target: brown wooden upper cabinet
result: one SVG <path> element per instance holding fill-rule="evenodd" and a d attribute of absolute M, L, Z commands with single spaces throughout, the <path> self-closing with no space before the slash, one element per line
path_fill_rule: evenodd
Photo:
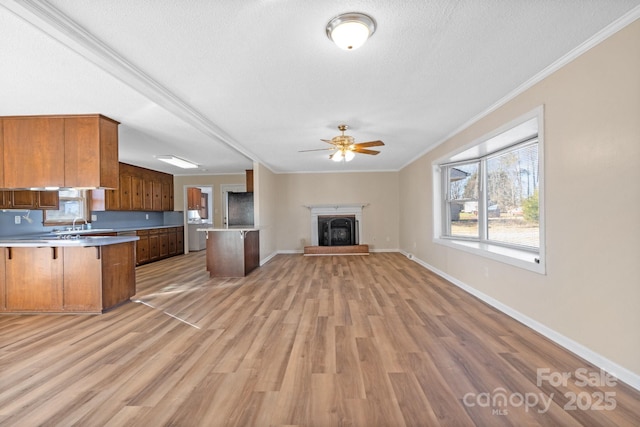
<path fill-rule="evenodd" d="M 173 181 L 172 175 L 143 168 L 123 163 L 119 163 L 119 188 L 115 190 L 92 190 L 92 210 L 99 211 L 172 211 L 174 206 Z"/>
<path fill-rule="evenodd" d="M 4 188 L 65 187 L 64 172 L 65 167 L 64 160 L 65 146 L 64 118 L 34 117 L 14 117 L 12 118 L 4 118 L 4 133 L 3 137 L 4 143 L 3 157 L 4 171 Z"/>
<path fill-rule="evenodd" d="M 35 209 L 46 210 L 51 209 L 56 211 L 59 207 L 59 195 L 58 191 L 39 191 L 18 190 L 14 191 L 0 191 L 0 209 Z"/>
<path fill-rule="evenodd" d="M 0 151 L 2 155 L 0 181 L 1 187 L 19 189 L 53 187 L 87 187 L 118 188 L 118 123 L 101 115 L 77 115 L 75 116 L 13 116 L 0 118 Z"/>
<path fill-rule="evenodd" d="M 64 163 L 65 187 L 83 187 L 118 188 L 119 183 L 118 152 L 118 127 L 119 123 L 101 115 L 64 118 L 65 140 Z"/>
<path fill-rule="evenodd" d="M 4 188 L 4 131 L 4 121 L 0 117 L 0 188 Z M 4 204 L 4 195 L 0 195 L 3 198 L 0 200 L 0 204 Z"/>
<path fill-rule="evenodd" d="M 246 170 L 246 191 L 248 192 L 252 192 L 254 191 L 254 187 L 253 170 Z"/>
<path fill-rule="evenodd" d="M 194 187 L 189 187 L 187 190 L 187 200 L 188 210 L 198 210 L 201 208 L 202 200 L 202 193 L 200 188 Z"/>

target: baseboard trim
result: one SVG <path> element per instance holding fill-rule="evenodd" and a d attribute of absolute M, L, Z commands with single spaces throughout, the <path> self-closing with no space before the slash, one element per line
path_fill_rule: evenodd
<path fill-rule="evenodd" d="M 632 371 L 614 362 L 583 345 L 565 336 L 537 321 L 485 294 L 457 279 L 404 251 L 399 251 L 405 256 L 427 269 L 438 275 L 465 291 L 521 323 L 546 337 L 571 352 L 591 363 L 623 382 L 635 389 L 640 391 L 640 376 Z"/>

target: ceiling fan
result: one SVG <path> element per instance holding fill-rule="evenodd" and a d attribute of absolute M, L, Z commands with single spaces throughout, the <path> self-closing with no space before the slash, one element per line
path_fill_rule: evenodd
<path fill-rule="evenodd" d="M 330 140 L 320 139 L 322 141 L 332 145 L 332 147 L 322 148 L 323 149 L 302 150 L 298 152 L 333 150 L 335 151 L 328 157 L 332 160 L 338 162 L 342 160 L 346 161 L 350 161 L 355 157 L 355 153 L 374 155 L 378 155 L 380 151 L 367 149 L 366 147 L 383 146 L 383 142 L 379 140 L 360 143 L 355 143 L 355 139 L 351 136 L 343 134 L 349 127 L 344 124 L 342 124 L 337 127 L 342 133 L 342 134 L 334 137 Z"/>

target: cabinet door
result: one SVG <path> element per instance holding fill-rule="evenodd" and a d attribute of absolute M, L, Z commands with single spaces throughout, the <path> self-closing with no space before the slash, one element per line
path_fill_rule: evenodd
<path fill-rule="evenodd" d="M 38 191 L 37 194 L 37 205 L 38 209 L 44 209 L 42 210 L 50 209 L 55 210 L 59 209 L 59 191 Z"/>
<path fill-rule="evenodd" d="M 73 311 L 100 312 L 102 308 L 102 283 L 100 247 L 69 247 L 64 249 L 64 289 L 63 306 L 66 311 Z"/>
<path fill-rule="evenodd" d="M 133 175 L 135 176 L 131 176 L 131 188 L 132 210 L 137 211 L 144 209 L 144 204 L 143 183 L 142 179 L 138 176 Z"/>
<path fill-rule="evenodd" d="M 105 190 L 105 204 L 106 210 L 120 210 L 120 194 L 119 190 Z"/>
<path fill-rule="evenodd" d="M 125 173 L 120 175 L 119 182 L 120 187 L 118 188 L 120 199 L 120 210 L 124 210 L 128 211 L 132 210 L 132 179 L 131 175 Z"/>
<path fill-rule="evenodd" d="M 149 262 L 149 236 L 147 231 L 138 231 L 137 234 L 139 239 L 136 243 L 136 261 L 138 265 L 144 264 Z"/>
<path fill-rule="evenodd" d="M 176 230 L 175 228 L 171 228 L 167 230 L 168 244 L 168 254 L 169 256 L 173 256 L 177 254 L 177 243 Z"/>
<path fill-rule="evenodd" d="M 7 257 L 8 248 L 2 247 L 0 249 L 0 312 L 5 311 L 6 309 L 6 303 L 5 298 L 6 294 L 5 279 L 5 261 Z"/>
<path fill-rule="evenodd" d="M 10 191 L 0 191 L 0 209 L 10 209 L 11 207 L 11 200 L 12 192 Z"/>
<path fill-rule="evenodd" d="M 188 206 L 188 210 L 196 210 L 200 209 L 201 199 L 201 190 L 202 189 L 193 187 L 187 189 Z"/>
<path fill-rule="evenodd" d="M 252 192 L 254 191 L 254 187 L 253 170 L 246 170 L 246 191 L 248 192 Z"/>
<path fill-rule="evenodd" d="M 176 254 L 183 254 L 184 252 L 184 227 L 178 227 L 176 233 Z"/>
<path fill-rule="evenodd" d="M 153 210 L 153 182 L 149 180 L 145 179 L 144 179 L 143 183 L 144 195 L 144 210 L 148 210 L 149 211 Z"/>
<path fill-rule="evenodd" d="M 105 117 L 95 115 L 91 116 L 68 117 L 64 118 L 65 136 L 65 187 L 95 187 L 118 188 L 118 144 L 117 123 Z"/>
<path fill-rule="evenodd" d="M 155 211 L 162 211 L 162 183 L 159 181 L 153 181 L 152 184 L 153 197 L 152 206 L 152 210 Z"/>
<path fill-rule="evenodd" d="M 3 121 L 4 120 L 0 119 L 0 188 L 4 188 L 5 187 L 4 182 L 4 130 L 3 132 L 4 126 Z"/>
<path fill-rule="evenodd" d="M 155 231 L 151 229 L 151 233 L 149 235 L 149 261 L 155 261 L 160 259 L 160 245 L 159 238 L 158 234 L 152 233 Z"/>
<path fill-rule="evenodd" d="M 171 183 L 165 179 L 162 183 L 162 205 L 161 207 L 162 211 L 172 211 L 173 207 L 171 193 Z"/>
<path fill-rule="evenodd" d="M 22 188 L 55 186 L 64 188 L 64 166 L 65 162 L 64 153 L 64 118 L 32 118 L 11 118 L 3 120 L 4 145 L 3 149 L 4 171 L 4 187 L 9 188 Z"/>
<path fill-rule="evenodd" d="M 168 235 L 166 231 L 162 231 L 158 236 L 159 236 L 159 256 L 160 258 L 164 258 L 168 257 L 169 253 L 169 242 Z"/>
<path fill-rule="evenodd" d="M 63 248 L 53 247 L 22 247 L 18 248 L 8 248 L 8 253 L 5 261 L 6 275 L 6 310 L 27 311 L 61 311 L 63 307 Z"/>
<path fill-rule="evenodd" d="M 13 191 L 11 195 L 11 207 L 14 209 L 36 209 L 36 192 L 25 190 L 21 190 L 19 191 Z"/>

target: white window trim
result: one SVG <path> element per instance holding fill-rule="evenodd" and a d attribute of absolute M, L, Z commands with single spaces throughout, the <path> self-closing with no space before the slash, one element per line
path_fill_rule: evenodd
<path fill-rule="evenodd" d="M 546 274 L 544 183 L 544 107 L 540 106 L 535 109 L 517 118 L 495 130 L 477 139 L 455 151 L 435 160 L 432 164 L 433 190 L 433 217 L 434 243 L 457 249 L 541 274 Z M 538 164 L 540 172 L 539 177 L 539 207 L 540 215 L 539 220 L 540 246 L 538 252 L 460 238 L 454 238 L 443 235 L 443 214 L 442 207 L 444 202 L 443 198 L 441 170 L 439 165 L 456 161 L 468 160 L 494 152 L 514 144 L 513 139 L 507 139 L 501 142 L 501 138 L 496 137 L 534 118 L 538 120 Z"/>

